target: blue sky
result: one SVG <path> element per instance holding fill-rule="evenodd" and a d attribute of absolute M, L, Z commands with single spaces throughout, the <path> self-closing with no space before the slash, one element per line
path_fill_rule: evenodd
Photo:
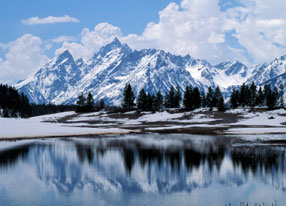
<path fill-rule="evenodd" d="M 118 37 L 122 43 L 126 43 L 133 49 L 153 48 L 162 49 L 180 55 L 189 54 L 195 58 L 205 59 L 214 64 L 227 60 L 238 60 L 249 65 L 271 61 L 275 58 L 286 54 L 286 0 L 280 0 L 175 0 L 86 0 L 82 1 L 76 0 L 51 0 L 47 1 L 33 0 L 22 1 L 11 0 L 1 2 L 0 13 L 0 81 L 13 83 L 20 79 L 24 79 L 43 65 L 51 58 L 67 49 L 77 58 L 89 59 L 100 47 Z"/>
<path fill-rule="evenodd" d="M 159 17 L 158 12 L 171 2 L 181 2 L 178 0 L 146 0 L 142 1 L 138 0 L 86 0 L 82 1 L 76 0 L 48 0 L 50 1 L 36 0 L 21 1 L 17 0 L 10 0 L 1 3 L 0 11 L 1 15 L 0 22 L 1 30 L 6 32 L 0 32 L 0 42 L 8 42 L 14 40 L 25 33 L 29 33 L 47 39 L 55 38 L 61 35 L 78 35 L 84 27 L 91 28 L 97 24 L 105 21 L 121 28 L 123 34 L 135 33 L 138 34 L 142 33 L 147 23 L 151 21 L 158 21 Z M 68 15 L 76 18 L 81 21 L 77 24 L 68 23 L 66 24 L 61 24 L 41 25 L 27 26 L 21 23 L 21 20 L 36 16 L 42 18 L 49 16 L 63 16 Z"/>

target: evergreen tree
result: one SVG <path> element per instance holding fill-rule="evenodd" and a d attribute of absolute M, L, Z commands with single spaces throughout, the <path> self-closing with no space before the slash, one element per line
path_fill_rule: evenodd
<path fill-rule="evenodd" d="M 213 100 L 212 98 L 212 103 L 211 103 L 213 107 L 218 107 L 218 101 L 220 100 L 222 96 L 221 91 L 219 87 L 220 86 L 217 86 L 214 93 Z"/>
<path fill-rule="evenodd" d="M 148 92 L 146 99 L 146 106 L 145 110 L 148 111 L 152 111 L 153 109 L 153 98 L 154 96 L 149 93 Z"/>
<path fill-rule="evenodd" d="M 206 97 L 204 92 L 201 92 L 201 105 L 202 107 L 206 107 L 207 106 Z"/>
<path fill-rule="evenodd" d="M 160 110 L 158 108 L 158 103 L 156 95 L 152 94 L 151 96 L 152 102 L 152 107 L 151 107 L 153 112 L 156 111 Z"/>
<path fill-rule="evenodd" d="M 27 117 L 31 115 L 32 109 L 31 111 L 31 106 L 27 97 L 22 93 L 19 94 L 17 90 L 12 87 L 5 85 L 0 84 L 0 116 L 11 117 Z M 1 113 L 2 110 L 2 115 Z"/>
<path fill-rule="evenodd" d="M 78 97 L 78 98 L 77 102 L 76 102 L 78 106 L 85 106 L 86 104 L 86 99 L 83 94 L 82 92 Z"/>
<path fill-rule="evenodd" d="M 209 107 L 213 107 L 213 100 L 214 96 L 213 89 L 210 87 L 208 87 L 208 91 L 206 97 L 206 106 Z"/>
<path fill-rule="evenodd" d="M 200 93 L 198 87 L 195 87 L 192 93 L 193 101 L 194 108 L 200 108 L 201 106 L 201 98 Z"/>
<path fill-rule="evenodd" d="M 265 98 L 261 87 L 259 87 L 256 97 L 256 105 L 261 106 L 264 104 L 264 100 Z"/>
<path fill-rule="evenodd" d="M 138 96 L 137 103 L 137 109 L 144 111 L 145 111 L 146 107 L 147 103 L 146 105 L 146 101 L 147 99 L 146 94 L 144 89 L 141 89 Z"/>
<path fill-rule="evenodd" d="M 94 105 L 94 100 L 92 95 L 89 91 L 86 101 L 86 108 L 87 112 L 89 112 L 93 111 Z"/>
<path fill-rule="evenodd" d="M 269 110 L 270 109 L 274 109 L 274 108 L 276 104 L 276 97 L 275 92 L 272 92 L 271 89 L 268 93 L 267 97 L 266 98 L 266 104 Z"/>
<path fill-rule="evenodd" d="M 181 92 L 179 86 L 177 86 L 176 89 L 175 94 L 175 98 L 174 107 L 176 108 L 180 107 L 181 101 L 182 100 L 181 97 Z"/>
<path fill-rule="evenodd" d="M 175 90 L 173 86 L 172 85 L 169 92 L 166 96 L 165 101 L 165 107 L 168 108 L 175 108 L 176 106 L 176 94 Z"/>
<path fill-rule="evenodd" d="M 156 99 L 155 98 L 156 102 L 156 110 L 161 110 L 163 106 L 163 102 L 164 100 L 160 90 L 157 92 Z"/>
<path fill-rule="evenodd" d="M 82 92 L 78 97 L 78 99 L 76 103 L 77 105 L 76 112 L 85 112 L 86 110 L 86 104 L 87 106 L 86 101 L 87 101 Z"/>
<path fill-rule="evenodd" d="M 105 108 L 105 103 L 103 99 L 101 99 L 98 104 L 97 109 L 101 110 Z"/>
<path fill-rule="evenodd" d="M 130 84 L 126 84 L 126 85 L 123 92 L 123 97 L 122 106 L 125 110 L 129 111 L 128 110 L 134 109 L 132 108 L 135 106 L 134 99 L 135 101 L 135 96 L 133 92 L 132 88 Z"/>
<path fill-rule="evenodd" d="M 223 112 L 225 111 L 225 106 L 223 96 L 219 96 L 221 97 L 219 98 L 217 103 L 218 111 Z"/>
<path fill-rule="evenodd" d="M 277 87 L 275 86 L 273 90 L 274 95 L 275 99 L 275 105 L 276 107 L 279 99 L 279 93 Z"/>
<path fill-rule="evenodd" d="M 284 93 L 284 88 L 283 84 L 280 84 L 279 89 L 279 105 L 282 109 L 284 106 L 284 101 L 283 97 Z"/>
<path fill-rule="evenodd" d="M 249 106 L 253 108 L 254 107 L 256 106 L 256 99 L 257 95 L 256 93 L 257 89 L 255 84 L 253 81 L 249 89 L 250 98 L 249 102 L 250 104 Z"/>
<path fill-rule="evenodd" d="M 263 88 L 263 93 L 264 99 L 263 97 L 264 101 L 263 105 L 268 105 L 267 102 L 268 100 L 267 99 L 270 95 L 271 97 L 271 87 L 267 84 L 265 84 Z"/>
<path fill-rule="evenodd" d="M 192 87 L 190 86 L 186 86 L 184 93 L 183 100 L 183 104 L 184 108 L 188 111 L 193 110 L 192 95 Z"/>
<path fill-rule="evenodd" d="M 247 99 L 246 101 L 247 95 L 247 90 L 248 90 L 247 86 L 243 83 L 244 84 L 240 87 L 239 98 L 239 105 L 245 107 L 247 103 Z"/>
<path fill-rule="evenodd" d="M 239 104 L 239 91 L 234 89 L 233 88 L 230 99 L 231 108 L 237 108 Z"/>

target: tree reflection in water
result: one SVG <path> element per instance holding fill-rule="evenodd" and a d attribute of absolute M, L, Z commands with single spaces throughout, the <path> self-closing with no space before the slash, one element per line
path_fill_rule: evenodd
<path fill-rule="evenodd" d="M 233 144 L 243 140 L 215 137 L 198 139 L 193 137 L 178 139 L 174 144 L 174 136 L 157 139 L 143 136 L 136 138 L 125 138 L 89 139 L 85 140 L 79 139 L 70 139 L 70 141 L 52 140 L 38 140 L 37 144 L 30 144 L 11 148 L 0 152 L 0 170 L 17 169 L 18 162 L 29 163 L 29 167 L 35 167 L 39 178 L 48 184 L 55 184 L 60 191 L 72 192 L 76 189 L 81 190 L 86 184 L 92 184 L 95 191 L 107 190 L 111 189 L 126 191 L 144 191 L 148 188 L 158 192 L 191 191 L 196 187 L 209 185 L 213 182 L 223 182 L 229 185 L 233 184 L 240 185 L 248 181 L 247 177 L 251 171 L 255 178 L 267 183 L 270 175 L 284 191 L 285 175 L 285 147 L 259 146 L 254 147 L 250 145 L 237 147 Z M 196 182 L 194 174 L 200 177 L 201 182 Z M 225 165 L 227 161 L 231 162 L 227 169 Z M 227 172 L 229 174 L 225 176 L 221 175 Z M 143 181 L 147 181 L 147 187 Z"/>

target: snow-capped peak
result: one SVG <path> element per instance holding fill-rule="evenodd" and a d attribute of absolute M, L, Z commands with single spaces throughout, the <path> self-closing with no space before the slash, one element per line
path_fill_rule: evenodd
<path fill-rule="evenodd" d="M 55 63 L 56 64 L 58 64 L 62 62 L 63 60 L 74 61 L 73 57 L 69 51 L 67 50 L 66 49 L 63 53 L 59 54 L 57 58 L 55 59 L 57 59 Z"/>
<path fill-rule="evenodd" d="M 116 49 L 121 51 L 122 53 L 126 53 L 126 54 L 132 51 L 128 45 L 126 44 L 121 44 L 121 43 L 118 38 L 115 38 L 112 42 L 102 47 L 99 51 L 99 52 L 94 55 L 94 57 L 99 56 L 97 55 L 104 56 L 108 53 L 113 50 L 117 50 Z"/>
<path fill-rule="evenodd" d="M 69 51 L 65 51 L 50 61 L 43 67 L 38 70 L 33 76 L 17 85 L 15 87 L 26 94 L 31 101 L 35 103 L 45 103 L 49 102 L 57 104 L 66 104 L 75 103 L 80 93 L 86 94 L 91 91 L 96 101 L 104 99 L 107 104 L 120 104 L 124 87 L 129 82 L 132 86 L 136 96 L 143 87 L 146 92 L 154 94 L 160 90 L 162 94 L 166 94 L 169 90 L 171 86 L 177 87 L 178 85 L 182 92 L 188 84 L 198 88 L 202 91 L 206 92 L 208 87 L 220 86 L 225 95 L 229 95 L 230 87 L 236 86 L 246 82 L 253 81 L 258 84 L 273 79 L 274 85 L 286 81 L 278 76 L 286 72 L 286 55 L 268 65 L 262 65 L 254 67 L 249 67 L 237 61 L 227 61 L 214 66 L 205 60 L 195 59 L 189 55 L 183 56 L 174 55 L 166 51 L 153 49 L 131 50 L 127 44 L 122 44 L 116 37 L 112 42 L 102 47 L 92 58 L 87 61 L 80 59 L 75 61 Z"/>

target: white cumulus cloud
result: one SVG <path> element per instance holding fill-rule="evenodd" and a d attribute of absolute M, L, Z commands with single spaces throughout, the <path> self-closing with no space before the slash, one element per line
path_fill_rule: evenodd
<path fill-rule="evenodd" d="M 7 51 L 5 55 L 5 58 L 0 61 L 0 74 L 1 80 L 7 82 L 14 83 L 19 80 L 26 78 L 33 72 L 37 69 L 37 67 L 44 64 L 48 61 L 48 57 L 44 53 L 45 51 L 43 41 L 38 37 L 30 34 L 26 34 L 21 37 L 5 45 L 5 48 Z"/>
<path fill-rule="evenodd" d="M 48 24 L 61 23 L 66 23 L 68 22 L 77 23 L 80 21 L 77 18 L 71 17 L 67 15 L 60 17 L 49 16 L 44 18 L 34 17 L 30 17 L 32 18 L 22 20 L 22 23 L 28 25 Z"/>
<path fill-rule="evenodd" d="M 222 10 L 219 4 L 219 0 L 182 0 L 179 4 L 175 3 L 171 3 L 159 12 L 159 20 L 156 22 L 149 22 L 141 34 L 130 34 L 124 35 L 119 27 L 106 23 L 97 24 L 93 29 L 85 28 L 81 31 L 79 38 L 65 36 L 61 36 L 51 41 L 50 44 L 44 44 L 40 38 L 27 34 L 14 41 L 7 44 L 0 44 L 2 50 L 7 51 L 5 56 L 0 63 L 0 75 L 1 79 L 8 79 L 10 74 L 12 80 L 25 78 L 27 74 L 33 71 L 38 66 L 47 60 L 46 50 L 55 49 L 55 45 L 60 46 L 54 54 L 58 54 L 68 49 L 73 55 L 75 59 L 82 58 L 86 60 L 90 58 L 104 45 L 112 41 L 115 37 L 119 38 L 121 42 L 126 43 L 133 49 L 153 48 L 160 49 L 176 54 L 183 55 L 189 54 L 195 58 L 205 59 L 214 64 L 227 60 L 227 59 L 238 60 L 248 64 L 267 62 L 286 54 L 286 1 L 282 0 L 240 0 L 241 6 L 232 7 Z M 51 17 L 43 18 L 33 17 L 22 22 L 28 25 L 61 22 L 79 22 L 76 18 L 65 16 L 63 17 Z"/>
<path fill-rule="evenodd" d="M 100 23 L 92 30 L 85 28 L 81 33 L 81 38 L 80 42 L 64 42 L 62 48 L 57 50 L 57 54 L 67 49 L 77 58 L 81 58 L 88 59 L 102 46 L 113 40 L 117 36 L 122 42 L 126 43 L 134 49 L 153 48 L 162 49 L 176 54 L 183 55 L 189 54 L 196 58 L 206 59 L 212 63 L 217 63 L 228 59 L 239 60 L 247 64 L 251 64 L 270 61 L 277 57 L 285 54 L 286 40 L 286 12 L 282 12 L 286 9 L 286 1 L 276 0 L 271 1 L 265 0 L 241 0 L 240 6 L 222 10 L 219 5 L 219 0 L 182 0 L 180 4 L 172 2 L 159 12 L 159 22 L 149 22 L 146 26 L 142 34 L 133 34 L 123 35 L 119 27 L 106 23 Z"/>
<path fill-rule="evenodd" d="M 64 51 L 65 50 L 69 50 L 76 59 L 79 58 L 87 59 L 93 56 L 95 52 L 99 50 L 99 48 L 106 44 L 110 42 L 116 37 L 121 37 L 122 33 L 119 27 L 114 26 L 108 23 L 101 23 L 97 25 L 96 25 L 93 30 L 89 30 L 88 28 L 84 28 L 81 33 L 81 39 L 79 43 L 75 42 L 69 42 L 65 41 L 62 46 L 61 48 L 56 51 L 56 55 Z"/>

